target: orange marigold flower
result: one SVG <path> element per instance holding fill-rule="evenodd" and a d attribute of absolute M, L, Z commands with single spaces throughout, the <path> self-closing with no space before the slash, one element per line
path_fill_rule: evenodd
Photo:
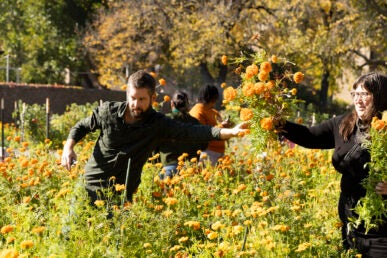
<path fill-rule="evenodd" d="M 225 55 L 224 54 L 221 58 L 221 61 L 223 65 L 227 65 L 227 61 L 228 57 Z"/>
<path fill-rule="evenodd" d="M 127 85 L 125 84 L 121 86 L 120 89 L 122 90 L 126 90 L 127 89 Z"/>
<path fill-rule="evenodd" d="M 163 99 L 165 103 L 166 102 L 168 102 L 172 99 L 167 95 L 165 95 Z"/>
<path fill-rule="evenodd" d="M 265 117 L 267 118 L 263 118 L 260 122 L 260 126 L 265 130 L 271 130 L 273 127 L 273 119 L 270 117 Z"/>
<path fill-rule="evenodd" d="M 277 63 L 278 61 L 278 57 L 276 55 L 272 55 L 271 58 L 271 62 L 273 63 Z"/>
<path fill-rule="evenodd" d="M 38 227 L 36 227 L 31 230 L 32 233 L 36 233 L 37 234 L 41 233 L 46 230 L 46 227 L 42 226 Z"/>
<path fill-rule="evenodd" d="M 177 204 L 178 200 L 176 198 L 170 197 L 169 198 L 165 198 L 164 201 L 168 206 L 171 206 Z"/>
<path fill-rule="evenodd" d="M 258 70 L 259 70 L 257 65 L 253 64 L 249 66 L 246 69 L 246 79 L 250 79 L 251 78 L 255 75 L 258 74 Z"/>
<path fill-rule="evenodd" d="M 243 91 L 244 96 L 249 97 L 253 96 L 255 94 L 254 85 L 253 83 L 249 82 L 245 84 L 244 84 L 242 88 L 242 93 Z"/>
<path fill-rule="evenodd" d="M 269 76 L 269 73 L 265 72 L 266 71 L 262 71 L 258 74 L 258 78 L 260 81 L 264 81 L 268 80 Z"/>
<path fill-rule="evenodd" d="M 157 74 L 154 72 L 149 72 L 149 73 L 153 78 L 157 78 Z"/>
<path fill-rule="evenodd" d="M 155 102 L 152 103 L 152 107 L 154 108 L 158 108 L 159 104 L 159 103 L 155 101 Z"/>
<path fill-rule="evenodd" d="M 162 78 L 160 80 L 159 78 L 159 83 L 161 86 L 165 86 L 166 84 L 166 80 Z"/>
<path fill-rule="evenodd" d="M 266 83 L 266 87 L 269 91 L 270 90 L 275 86 L 275 84 L 274 80 L 271 80 Z"/>
<path fill-rule="evenodd" d="M 10 225 L 5 225 L 7 226 L 3 226 L 0 231 L 2 234 L 5 234 L 13 231 L 14 230 L 14 226 Z"/>
<path fill-rule="evenodd" d="M 34 245 L 33 241 L 29 240 L 24 240 L 26 241 L 23 241 L 20 243 L 20 247 L 23 249 L 27 249 L 33 247 Z"/>
<path fill-rule="evenodd" d="M 272 67 L 270 62 L 264 61 L 266 62 L 262 62 L 260 65 L 260 70 L 266 73 L 268 73 L 272 71 Z"/>
<path fill-rule="evenodd" d="M 187 221 L 189 222 L 185 222 L 184 225 L 192 228 L 195 230 L 199 230 L 200 228 L 200 222 L 196 221 Z"/>
<path fill-rule="evenodd" d="M 240 112 L 240 117 L 242 121 L 248 121 L 252 119 L 254 115 L 253 111 L 251 110 L 253 109 L 246 108 L 242 108 Z"/>
<path fill-rule="evenodd" d="M 22 146 L 25 148 L 29 146 L 29 143 L 27 142 L 22 142 Z"/>
<path fill-rule="evenodd" d="M 293 78 L 294 82 L 298 84 L 299 83 L 304 79 L 304 74 L 300 72 L 296 72 L 293 76 Z"/>
<path fill-rule="evenodd" d="M 381 130 L 385 128 L 386 126 L 386 122 L 383 120 L 377 119 L 373 119 L 372 123 L 371 124 L 372 128 L 376 129 L 377 130 Z"/>
<path fill-rule="evenodd" d="M 230 86 L 225 89 L 223 93 L 224 97 L 225 100 L 230 101 L 234 100 L 237 94 L 237 92 L 234 88 Z"/>
<path fill-rule="evenodd" d="M 222 89 L 226 88 L 227 84 L 224 82 L 222 83 L 221 84 L 221 88 L 224 88 Z"/>
<path fill-rule="evenodd" d="M 255 94 L 259 95 L 260 94 L 263 92 L 264 92 L 265 88 L 265 84 L 262 82 L 256 82 L 254 86 Z"/>
<path fill-rule="evenodd" d="M 14 139 L 14 141 L 19 142 L 20 142 L 21 138 L 20 136 L 15 136 Z"/>

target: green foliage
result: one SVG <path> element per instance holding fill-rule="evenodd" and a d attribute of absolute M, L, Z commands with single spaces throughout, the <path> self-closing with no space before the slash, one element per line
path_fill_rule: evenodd
<path fill-rule="evenodd" d="M 376 184 L 380 182 L 387 181 L 387 155 L 386 157 L 387 149 L 387 131 L 385 127 L 380 130 L 378 130 L 372 127 L 370 131 L 371 141 L 368 145 L 370 150 L 371 160 L 369 164 L 369 174 L 368 178 L 364 180 L 363 185 L 366 190 L 366 196 L 360 199 L 354 211 L 360 216 L 354 220 L 353 224 L 357 227 L 362 224 L 363 224 L 367 232 L 372 229 L 377 228 L 380 224 L 384 222 L 387 215 L 387 200 L 383 196 L 376 193 L 375 188 Z"/>
<path fill-rule="evenodd" d="M 84 105 L 79 105 L 74 103 L 66 107 L 66 111 L 62 114 L 54 114 L 47 116 L 45 105 L 39 105 L 37 104 L 29 105 L 19 100 L 18 105 L 18 110 L 13 111 L 13 117 L 19 120 L 17 124 L 24 141 L 31 141 L 35 143 L 44 142 L 47 136 L 47 119 L 49 120 L 48 129 L 48 136 L 51 141 L 53 146 L 59 147 L 62 146 L 62 142 L 66 140 L 71 127 L 75 125 L 76 122 L 91 115 L 92 110 L 96 107 L 98 103 L 87 103 Z M 87 137 L 94 138 L 93 134 Z"/>

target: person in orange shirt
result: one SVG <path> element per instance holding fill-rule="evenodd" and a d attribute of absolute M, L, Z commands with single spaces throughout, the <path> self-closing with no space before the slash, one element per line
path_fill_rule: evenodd
<path fill-rule="evenodd" d="M 219 92 L 216 86 L 208 84 L 200 89 L 198 97 L 198 103 L 193 106 L 189 113 L 190 115 L 199 120 L 201 124 L 221 127 L 226 128 L 230 127 L 230 124 L 228 120 L 222 121 L 222 118 L 219 112 L 214 108 L 219 97 Z M 218 159 L 224 155 L 226 145 L 224 140 L 214 140 L 210 141 L 206 150 L 202 151 L 200 158 L 201 161 L 208 159 L 214 167 L 218 161 Z"/>

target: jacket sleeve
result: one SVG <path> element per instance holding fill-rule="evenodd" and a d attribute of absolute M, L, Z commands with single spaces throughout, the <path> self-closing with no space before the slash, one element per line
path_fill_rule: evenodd
<path fill-rule="evenodd" d="M 86 118 L 79 121 L 72 127 L 68 136 L 68 139 L 72 139 L 76 142 L 80 141 L 84 137 L 89 133 L 101 128 L 101 124 L 100 107 L 98 107 L 93 111 L 92 115 Z"/>
<path fill-rule="evenodd" d="M 199 141 L 220 140 L 220 134 L 221 128 L 213 127 L 207 125 L 182 123 L 182 122 L 171 119 L 165 116 L 162 120 L 162 127 L 160 131 L 162 137 L 170 139 L 171 138 L 178 140 L 192 140 Z"/>
<path fill-rule="evenodd" d="M 317 149 L 331 149 L 335 147 L 335 139 L 334 133 L 337 128 L 337 124 L 334 117 L 318 125 L 310 127 L 294 123 L 287 121 L 282 129 L 282 135 L 289 140 L 293 142 L 306 148 Z"/>

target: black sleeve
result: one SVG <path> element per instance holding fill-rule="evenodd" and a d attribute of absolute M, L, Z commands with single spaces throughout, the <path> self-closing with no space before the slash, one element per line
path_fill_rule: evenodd
<path fill-rule="evenodd" d="M 317 149 L 331 149 L 335 147 L 334 131 L 336 124 L 333 118 L 318 125 L 311 127 L 306 127 L 306 126 L 286 121 L 281 133 L 284 137 L 293 142 L 306 148 Z"/>

